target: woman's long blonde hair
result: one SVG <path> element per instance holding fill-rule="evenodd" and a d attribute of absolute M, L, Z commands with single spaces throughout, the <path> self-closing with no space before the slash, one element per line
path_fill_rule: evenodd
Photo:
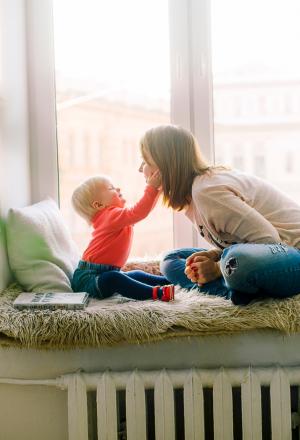
<path fill-rule="evenodd" d="M 167 206 L 179 211 L 186 207 L 191 202 L 192 194 L 192 185 L 196 176 L 209 172 L 218 167 L 210 166 L 201 154 L 200 149 L 196 140 L 192 133 L 178 126 L 172 125 L 161 125 L 146 131 L 140 142 L 141 153 L 145 161 L 147 159 L 147 155 L 151 157 L 161 173 L 162 182 L 163 200 Z"/>

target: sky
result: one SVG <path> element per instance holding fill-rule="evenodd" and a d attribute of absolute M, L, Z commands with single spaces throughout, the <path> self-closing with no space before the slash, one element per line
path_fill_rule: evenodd
<path fill-rule="evenodd" d="M 121 90 L 159 97 L 166 97 L 169 92 L 170 81 L 169 64 L 168 0 L 54 0 L 55 55 L 57 72 L 63 77 L 80 79 L 105 85 L 108 93 Z M 212 25 L 213 71 L 215 76 L 262 75 L 300 78 L 300 59 L 299 55 L 300 29 L 300 0 L 212 0 Z"/>

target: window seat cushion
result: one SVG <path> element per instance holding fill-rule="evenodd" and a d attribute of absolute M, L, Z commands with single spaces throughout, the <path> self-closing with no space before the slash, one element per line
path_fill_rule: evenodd
<path fill-rule="evenodd" d="M 167 339 L 185 336 L 226 335 L 254 330 L 262 330 L 271 329 L 278 330 L 284 334 L 300 333 L 300 295 L 282 300 L 271 299 L 253 303 L 246 306 L 235 306 L 229 301 L 222 298 L 201 294 L 197 291 L 186 291 L 176 287 L 175 302 L 166 303 L 159 301 L 135 301 L 116 295 L 110 299 L 102 300 L 91 299 L 86 309 L 82 311 L 59 310 L 53 311 L 17 311 L 12 306 L 13 300 L 22 289 L 19 285 L 15 284 L 3 291 L 0 297 L 0 345 L 5 346 L 15 345 L 29 348 L 52 349 L 63 349 L 114 346 L 122 344 L 140 344 Z M 157 273 L 158 269 L 158 262 L 140 262 L 128 264 L 125 269 L 139 268 Z"/>

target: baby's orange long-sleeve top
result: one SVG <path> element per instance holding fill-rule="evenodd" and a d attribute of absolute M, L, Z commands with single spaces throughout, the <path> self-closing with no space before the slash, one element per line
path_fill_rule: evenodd
<path fill-rule="evenodd" d="M 143 197 L 132 207 L 127 208 L 123 208 L 112 206 L 107 207 L 99 211 L 92 220 L 93 231 L 91 240 L 87 248 L 83 253 L 82 260 L 97 264 L 106 264 L 116 266 L 121 268 L 125 263 L 128 257 L 131 247 L 133 236 L 133 225 L 146 217 L 154 207 L 158 199 L 159 191 L 152 186 L 147 185 L 145 189 Z"/>

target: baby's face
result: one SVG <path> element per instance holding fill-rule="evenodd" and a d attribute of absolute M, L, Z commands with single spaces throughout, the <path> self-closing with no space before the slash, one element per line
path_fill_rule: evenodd
<path fill-rule="evenodd" d="M 126 200 L 123 198 L 119 188 L 114 187 L 114 186 L 111 181 L 107 179 L 103 179 L 103 181 L 99 184 L 98 195 L 100 203 L 105 207 L 106 206 L 111 206 L 124 207 Z"/>

